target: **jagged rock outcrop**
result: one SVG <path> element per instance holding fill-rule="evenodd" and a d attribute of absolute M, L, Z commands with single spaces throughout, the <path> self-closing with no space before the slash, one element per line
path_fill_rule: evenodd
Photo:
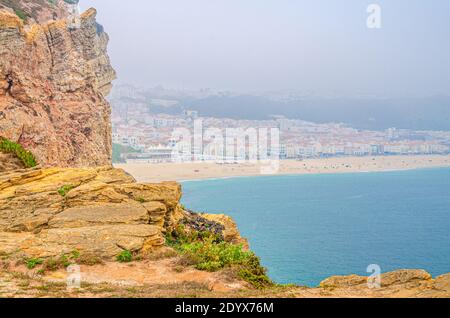
<path fill-rule="evenodd" d="M 110 107 L 105 97 L 109 92 L 115 73 L 110 64 L 106 49 L 109 37 L 96 22 L 96 10 L 90 9 L 81 15 L 78 25 L 74 26 L 65 20 L 50 21 L 43 24 L 32 24 L 25 26 L 23 22 L 17 15 L 6 10 L 0 10 L 0 136 L 21 144 L 35 155 L 42 166 L 77 167 L 107 165 L 111 163 L 112 150 L 111 141 Z"/>
<path fill-rule="evenodd" d="M 0 0 L 0 9 L 6 9 L 12 13 L 16 13 L 22 17 L 26 23 L 43 23 L 52 20 L 66 18 L 68 14 L 67 8 L 70 3 L 77 4 L 78 0 L 74 1 L 54 0 L 32 0 L 34 1 L 26 0 Z"/>
<path fill-rule="evenodd" d="M 105 167 L 96 168 L 58 168 L 21 170 L 0 175 L 0 254 L 16 254 L 28 257 L 53 257 L 76 250 L 106 258 L 112 258 L 122 251 L 145 252 L 161 246 L 165 243 L 164 234 L 182 220 L 191 216 L 182 209 L 179 203 L 182 194 L 180 185 L 172 182 L 157 184 L 139 184 L 122 170 Z M 227 240 L 232 241 L 241 238 L 230 235 L 232 231 L 224 231 Z M 224 226 L 225 230 L 230 224 L 235 228 L 230 218 Z"/>
<path fill-rule="evenodd" d="M 222 224 L 224 228 L 222 233 L 224 240 L 238 245 L 243 245 L 246 249 L 250 249 L 247 239 L 241 237 L 240 233 L 236 224 L 233 219 L 229 216 L 222 214 L 201 214 L 201 216 L 207 219 L 212 222 Z"/>
<path fill-rule="evenodd" d="M 314 292 L 318 291 L 320 296 L 331 297 L 342 297 L 395 298 L 406 298 L 417 297 L 419 298 L 450 297 L 450 274 L 444 274 L 433 279 L 429 273 L 423 270 L 398 270 L 391 272 L 380 274 L 380 284 L 379 288 L 369 288 L 368 285 L 369 278 L 357 275 L 343 276 L 333 276 L 321 282 L 320 287 L 321 288 L 310 290 Z"/>
<path fill-rule="evenodd" d="M 145 251 L 164 244 L 163 232 L 176 220 L 176 215 L 182 213 L 178 204 L 181 194 L 181 187 L 175 183 L 149 184 L 135 184 L 134 179 L 121 170 L 105 167 L 92 169 L 62 169 L 56 168 L 46 169 L 24 170 L 0 176 L 0 253 L 21 253 L 28 257 L 47 257 L 60 255 L 75 250 L 96 254 L 101 257 L 112 258 L 122 250 Z"/>

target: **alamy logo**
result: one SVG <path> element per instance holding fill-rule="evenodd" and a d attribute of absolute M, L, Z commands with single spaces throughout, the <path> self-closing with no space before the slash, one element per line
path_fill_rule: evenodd
<path fill-rule="evenodd" d="M 368 277 L 367 284 L 368 288 L 371 289 L 377 289 L 381 288 L 381 267 L 376 264 L 372 264 L 367 267 L 367 273 L 373 273 Z"/>
<path fill-rule="evenodd" d="M 203 128 L 203 119 L 196 119 L 193 125 L 193 136 L 189 129 L 182 127 L 175 129 L 172 133 L 172 140 L 174 144 L 172 151 L 171 160 L 174 162 L 196 162 L 200 161 L 222 163 L 241 163 L 245 162 L 253 164 L 259 164 L 261 174 L 273 174 L 277 173 L 279 169 L 280 151 L 280 133 L 279 128 L 262 128 L 248 127 L 247 129 L 239 128 L 229 128 L 223 129 L 216 127 Z"/>
<path fill-rule="evenodd" d="M 370 4 L 367 8 L 367 12 L 369 15 L 366 22 L 367 26 L 367 28 L 372 29 L 380 29 L 382 25 L 381 16 L 381 6 L 378 4 Z"/>
<path fill-rule="evenodd" d="M 67 269 L 68 276 L 67 277 L 67 288 L 70 289 L 80 289 L 81 287 L 81 271 L 80 266 L 76 265 L 70 265 Z"/>

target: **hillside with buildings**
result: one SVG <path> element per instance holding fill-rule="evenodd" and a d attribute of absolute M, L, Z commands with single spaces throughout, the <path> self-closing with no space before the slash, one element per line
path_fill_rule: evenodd
<path fill-rule="evenodd" d="M 163 94 L 161 90 L 139 90 L 129 86 L 123 86 L 114 91 L 110 99 L 112 107 L 113 143 L 131 148 L 132 152 L 123 151 L 115 157 L 122 155 L 120 161 L 139 162 L 169 162 L 176 143 L 173 137 L 173 133 L 176 129 L 183 128 L 193 131 L 195 121 L 201 120 L 203 129 L 216 128 L 226 134 L 227 129 L 241 129 L 244 133 L 247 129 L 276 128 L 280 130 L 280 159 L 298 159 L 343 156 L 421 155 L 426 154 L 450 154 L 450 131 L 418 130 L 395 128 L 380 130 L 356 129 L 347 124 L 338 122 L 318 123 L 276 115 L 266 120 L 256 120 L 210 117 L 206 116 L 187 103 L 183 104 L 180 93 L 171 92 Z M 204 148 L 209 142 L 204 139 Z"/>

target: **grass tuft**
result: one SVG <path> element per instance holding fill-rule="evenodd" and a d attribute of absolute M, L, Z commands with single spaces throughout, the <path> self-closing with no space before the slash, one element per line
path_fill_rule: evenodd
<path fill-rule="evenodd" d="M 32 269 L 33 269 L 38 265 L 40 265 L 44 263 L 44 260 L 42 259 L 36 258 L 33 258 L 25 260 L 26 267 L 31 270 Z"/>
<path fill-rule="evenodd" d="M 70 185 L 65 185 L 63 186 L 58 189 L 58 193 L 63 197 L 65 197 L 69 192 L 75 188 L 74 186 Z"/>
<path fill-rule="evenodd" d="M 72 265 L 86 265 L 91 266 L 104 263 L 102 259 L 94 255 L 88 254 L 83 254 L 76 250 L 75 250 L 68 254 L 64 254 L 56 258 L 38 259 L 26 259 L 25 263 L 28 269 L 35 269 L 38 265 L 42 265 L 37 273 L 44 274 L 48 272 L 53 272 L 58 270 L 67 268 Z"/>
<path fill-rule="evenodd" d="M 133 260 L 133 256 L 131 252 L 127 250 L 125 250 L 118 254 L 116 258 L 118 262 L 123 263 L 127 263 L 132 261 Z"/>

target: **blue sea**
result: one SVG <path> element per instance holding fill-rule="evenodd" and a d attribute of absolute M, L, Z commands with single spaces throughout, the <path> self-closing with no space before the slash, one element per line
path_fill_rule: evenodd
<path fill-rule="evenodd" d="M 316 286 L 325 278 L 335 275 L 346 275 L 350 274 L 369 275 L 366 270 L 370 264 L 378 264 L 383 272 L 399 269 L 425 269 L 434 276 L 450 272 L 450 168 L 389 172 L 256 177 L 249 177 L 183 182 L 183 204 L 192 210 L 228 214 L 235 219 L 243 236 L 249 239 L 252 248 L 261 259 L 271 278 L 278 283 L 293 283 L 309 286 Z"/>

